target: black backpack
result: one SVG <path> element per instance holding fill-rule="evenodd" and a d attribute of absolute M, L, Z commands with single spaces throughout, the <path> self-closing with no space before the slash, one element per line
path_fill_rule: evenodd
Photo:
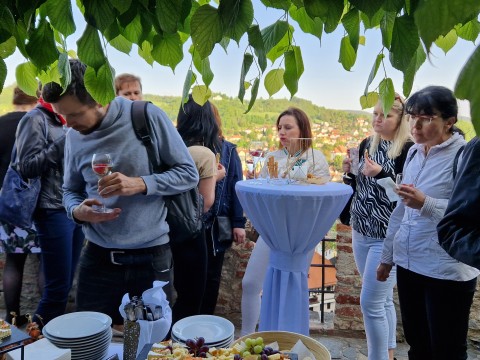
<path fill-rule="evenodd" d="M 199 193 L 197 185 L 194 188 L 185 192 L 174 195 L 164 196 L 165 204 L 167 208 L 167 215 L 166 220 L 169 226 L 170 230 L 169 234 L 171 243 L 176 244 L 182 243 L 199 235 L 203 227 L 202 217 L 204 206 L 203 196 Z M 150 127 L 148 120 L 147 107 L 149 102 L 145 101 L 134 101 L 132 104 L 132 122 L 135 133 L 145 146 L 154 173 L 160 173 L 168 169 L 163 168 L 157 163 L 155 155 L 155 149 L 152 143 L 150 133 Z"/>

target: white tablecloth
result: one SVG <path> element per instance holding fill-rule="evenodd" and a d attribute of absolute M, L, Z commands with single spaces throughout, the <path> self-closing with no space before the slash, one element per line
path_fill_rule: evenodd
<path fill-rule="evenodd" d="M 309 265 L 308 255 L 324 237 L 346 204 L 352 193 L 352 187 L 343 184 L 331 183 L 323 185 L 275 185 L 267 183 L 257 184 L 247 180 L 236 183 L 236 192 L 247 216 L 271 249 L 271 255 L 264 283 L 259 327 L 259 331 L 277 330 L 290 331 L 309 335 L 308 290 L 307 276 Z"/>

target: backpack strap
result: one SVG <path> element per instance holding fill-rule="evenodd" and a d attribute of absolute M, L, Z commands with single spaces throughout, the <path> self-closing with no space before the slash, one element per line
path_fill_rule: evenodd
<path fill-rule="evenodd" d="M 465 147 L 465 145 L 461 146 L 463 147 L 460 147 L 455 156 L 453 164 L 453 179 L 455 179 L 457 172 L 458 161 L 460 156 L 463 151 Z"/>
<path fill-rule="evenodd" d="M 150 126 L 148 121 L 147 108 L 149 101 L 133 101 L 132 104 L 131 116 L 133 128 L 137 137 L 140 139 L 146 148 L 149 160 L 154 172 L 160 172 L 160 164 L 156 160 L 155 151 L 150 133 Z"/>

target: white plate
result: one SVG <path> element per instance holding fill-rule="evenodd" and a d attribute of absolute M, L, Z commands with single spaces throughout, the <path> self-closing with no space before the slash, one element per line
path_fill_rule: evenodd
<path fill-rule="evenodd" d="M 172 333 L 175 337 L 183 342 L 189 339 L 193 339 L 197 337 L 203 337 L 206 343 L 215 343 L 222 342 L 230 338 L 234 333 L 234 325 L 228 320 L 221 317 L 210 315 L 195 315 L 197 316 L 192 316 L 182 319 L 175 323 L 172 329 Z"/>
<path fill-rule="evenodd" d="M 223 348 L 228 348 L 233 343 L 234 339 L 234 335 L 232 335 L 232 336 L 225 340 L 220 342 L 210 343 L 205 343 L 206 345 L 210 347 Z M 172 340 L 177 343 L 181 343 L 179 344 L 185 345 L 185 342 L 175 337 L 172 332 Z"/>
<path fill-rule="evenodd" d="M 51 341 L 54 342 L 69 344 L 82 344 L 87 343 L 108 337 L 112 337 L 112 331 L 110 327 L 108 327 L 103 331 L 97 334 L 91 336 L 71 339 L 54 336 L 49 333 L 44 327 L 42 331 L 43 335 Z"/>
<path fill-rule="evenodd" d="M 45 336 L 48 340 L 57 346 L 62 348 L 81 349 L 89 347 L 94 347 L 100 344 L 109 343 L 112 337 L 111 330 L 109 332 L 96 338 L 91 339 L 83 341 L 67 341 L 63 340 L 63 341 L 51 338 L 45 334 Z"/>
<path fill-rule="evenodd" d="M 94 335 L 102 332 L 111 325 L 112 320 L 108 315 L 97 312 L 88 312 L 77 312 L 65 314 L 53 319 L 45 325 L 44 329 L 52 336 L 64 339 L 77 339 Z"/>

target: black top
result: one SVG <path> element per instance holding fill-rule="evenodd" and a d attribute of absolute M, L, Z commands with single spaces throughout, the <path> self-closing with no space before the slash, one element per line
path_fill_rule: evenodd
<path fill-rule="evenodd" d="M 9 165 L 11 158 L 11 153 L 14 145 L 15 139 L 15 135 L 18 124 L 20 120 L 26 113 L 22 111 L 17 111 L 15 112 L 8 113 L 0 117 L 0 182 L 0 188 L 3 183 L 3 180 Z"/>

